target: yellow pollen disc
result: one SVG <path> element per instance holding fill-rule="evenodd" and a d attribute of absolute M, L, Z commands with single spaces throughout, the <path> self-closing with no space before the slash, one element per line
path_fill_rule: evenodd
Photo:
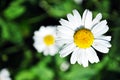
<path fill-rule="evenodd" d="M 52 45 L 52 43 L 53 45 L 55 41 L 53 36 L 51 35 L 46 35 L 44 38 L 44 43 L 48 46 Z"/>
<path fill-rule="evenodd" d="M 76 45 L 77 46 L 80 48 L 89 48 L 92 44 L 94 40 L 94 37 L 91 31 L 87 29 L 81 29 L 77 31 L 76 32 L 74 35 L 74 42 Z"/>

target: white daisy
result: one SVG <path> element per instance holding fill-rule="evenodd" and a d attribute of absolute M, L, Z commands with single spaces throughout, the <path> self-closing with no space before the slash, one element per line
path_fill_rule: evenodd
<path fill-rule="evenodd" d="M 65 62 L 63 62 L 60 66 L 60 70 L 63 71 L 67 71 L 69 69 L 70 65 L 66 60 Z"/>
<path fill-rule="evenodd" d="M 111 40 L 111 36 L 106 36 L 103 34 L 107 32 L 109 28 L 107 24 L 107 21 L 105 20 L 100 21 L 102 17 L 102 15 L 101 13 L 97 14 L 97 15 L 93 20 L 92 17 L 92 12 L 88 10 L 85 10 L 83 14 L 82 19 L 81 17 L 77 10 L 73 10 L 73 14 L 74 15 L 70 14 L 67 15 L 68 21 L 63 19 L 60 20 L 61 26 L 59 26 L 57 27 L 58 31 L 58 43 L 64 44 L 63 48 L 61 49 L 60 54 L 61 57 L 65 57 L 71 53 L 71 58 L 70 60 L 71 64 L 75 64 L 77 62 L 85 67 L 89 66 L 88 65 L 88 62 L 92 63 L 96 63 L 99 62 L 99 59 L 96 53 L 95 49 L 100 52 L 104 53 L 108 53 L 109 49 L 111 46 L 112 45 L 108 42 Z"/>
<path fill-rule="evenodd" d="M 76 4 L 80 4 L 84 1 L 82 0 L 75 0 L 74 1 Z"/>
<path fill-rule="evenodd" d="M 0 80 L 11 80 L 10 75 L 10 74 L 7 69 L 2 69 L 0 72 Z"/>
<path fill-rule="evenodd" d="M 33 47 L 34 46 L 38 52 L 43 52 L 44 55 L 51 55 L 52 56 L 56 54 L 58 50 L 58 45 L 56 43 L 56 27 L 50 26 L 46 26 L 48 27 L 41 26 L 39 30 L 37 32 L 36 30 L 33 37 L 34 41 Z"/>

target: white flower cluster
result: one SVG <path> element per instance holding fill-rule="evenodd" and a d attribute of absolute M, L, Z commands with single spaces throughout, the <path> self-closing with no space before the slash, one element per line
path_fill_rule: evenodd
<path fill-rule="evenodd" d="M 6 69 L 2 69 L 0 72 L 0 80 L 11 80 L 9 71 Z"/>
<path fill-rule="evenodd" d="M 61 25 L 57 26 L 45 26 L 47 27 L 41 26 L 40 28 L 37 32 L 36 30 L 33 37 L 34 41 L 33 47 L 34 46 L 38 52 L 43 52 L 44 55 L 52 55 L 52 56 L 58 53 L 59 52 L 61 57 L 65 57 L 71 54 L 71 56 L 70 60 L 71 64 L 75 64 L 77 62 L 85 67 L 87 67 L 89 63 L 98 63 L 99 61 L 99 59 L 95 50 L 96 50 L 102 53 L 108 53 L 109 49 L 111 46 L 112 45 L 108 42 L 111 41 L 111 36 L 106 36 L 104 35 L 109 29 L 108 25 L 106 20 L 100 20 L 102 19 L 102 15 L 101 13 L 97 14 L 97 15 L 93 20 L 92 17 L 93 17 L 92 12 L 86 9 L 83 13 L 82 17 L 77 10 L 73 10 L 73 14 L 67 14 L 67 19 L 69 20 L 62 19 L 59 21 Z M 62 48 L 61 50 L 59 49 Z"/>

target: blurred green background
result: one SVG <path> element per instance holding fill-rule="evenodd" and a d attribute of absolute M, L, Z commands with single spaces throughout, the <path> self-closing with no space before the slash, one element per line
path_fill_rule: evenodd
<path fill-rule="evenodd" d="M 12 80 L 120 80 L 120 43 L 119 45 L 120 39 L 120 0 L 68 0 L 0 0 L 0 70 L 3 68 L 8 68 L 8 71 L 9 69 Z M 85 9 L 89 9 L 93 12 L 94 18 L 100 11 L 103 15 L 103 19 L 106 19 L 110 28 L 109 32 L 105 35 L 111 35 L 112 37 L 112 42 L 111 40 L 112 47 L 109 53 L 108 54 L 104 54 L 97 52 L 100 59 L 100 62 L 97 64 L 90 64 L 89 67 L 85 68 L 80 65 L 77 64 L 73 65 L 69 65 L 69 68 L 65 70 L 62 70 L 60 66 L 68 60 L 67 64 L 69 64 L 69 62 L 70 54 L 68 57 L 64 58 L 60 58 L 58 54 L 52 57 L 50 56 L 44 56 L 44 55 L 37 52 L 33 46 L 33 40 L 32 38 L 34 34 L 34 31 L 38 30 L 41 25 L 59 25 L 59 21 L 61 17 L 66 19 L 66 15 L 67 13 L 71 13 L 73 9 L 77 9 L 81 15 Z"/>

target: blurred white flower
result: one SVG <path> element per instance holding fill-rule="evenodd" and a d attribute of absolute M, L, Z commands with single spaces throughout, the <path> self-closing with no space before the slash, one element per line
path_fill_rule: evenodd
<path fill-rule="evenodd" d="M 67 71 L 69 69 L 70 65 L 69 63 L 65 61 L 65 62 L 62 63 L 60 67 L 60 70 L 63 71 Z"/>
<path fill-rule="evenodd" d="M 74 1 L 76 4 L 80 4 L 84 1 L 82 0 L 75 0 Z"/>
<path fill-rule="evenodd" d="M 107 21 L 105 20 L 100 21 L 102 17 L 102 15 L 100 12 L 93 20 L 92 17 L 92 12 L 88 10 L 85 10 L 83 14 L 82 18 L 77 10 L 73 10 L 73 14 L 74 15 L 70 14 L 67 15 L 68 21 L 63 19 L 60 20 L 61 26 L 58 26 L 58 42 L 62 44 L 65 44 L 60 52 L 60 56 L 63 57 L 64 57 L 72 53 L 71 58 L 70 60 L 71 64 L 75 64 L 77 62 L 85 67 L 89 66 L 88 65 L 88 60 L 91 63 L 98 63 L 99 61 L 99 59 L 95 50 L 93 49 L 95 49 L 100 52 L 104 53 L 108 53 L 109 49 L 111 46 L 112 45 L 108 42 L 111 40 L 111 36 L 106 36 L 103 34 L 107 32 L 109 28 L 107 24 Z"/>
<path fill-rule="evenodd" d="M 7 69 L 2 69 L 0 72 L 0 80 L 11 80 L 10 75 L 10 74 Z"/>
<path fill-rule="evenodd" d="M 56 27 L 54 26 L 46 26 L 48 27 L 41 26 L 39 30 L 37 32 L 36 30 L 33 37 L 34 41 L 33 47 L 34 46 L 38 52 L 43 52 L 44 55 L 51 55 L 51 56 L 55 55 L 58 51 L 58 47 L 59 47 L 56 43 Z"/>

